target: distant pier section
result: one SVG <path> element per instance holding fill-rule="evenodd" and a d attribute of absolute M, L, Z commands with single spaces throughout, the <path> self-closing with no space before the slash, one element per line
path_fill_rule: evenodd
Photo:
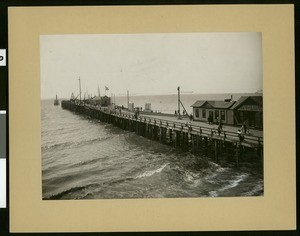
<path fill-rule="evenodd" d="M 236 166 L 239 167 L 240 160 L 245 153 L 245 150 L 252 152 L 252 154 L 263 162 L 263 140 L 262 131 L 250 133 L 242 133 L 235 126 L 223 126 L 221 133 L 215 126 L 211 125 L 206 122 L 196 121 L 191 122 L 187 119 L 179 119 L 174 115 L 161 115 L 153 113 L 141 112 L 137 115 L 126 108 L 122 108 L 116 109 L 114 105 L 113 107 L 77 103 L 70 100 L 61 101 L 62 108 L 76 113 L 85 115 L 97 120 L 111 124 L 124 130 L 128 130 L 146 138 L 168 145 L 171 145 L 176 148 L 180 148 L 185 151 L 189 151 L 196 155 L 200 153 L 211 151 L 214 153 L 213 157 L 215 162 L 218 162 L 221 154 L 229 150 L 235 158 Z M 147 106 L 148 110 L 152 109 L 149 103 Z M 194 105 L 194 109 L 199 108 Z"/>

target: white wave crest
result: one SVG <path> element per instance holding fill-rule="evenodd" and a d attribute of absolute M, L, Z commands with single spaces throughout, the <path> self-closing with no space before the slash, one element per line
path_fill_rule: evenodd
<path fill-rule="evenodd" d="M 245 193 L 244 195 L 247 196 L 251 196 L 262 195 L 258 193 L 264 192 L 263 191 L 264 188 L 263 183 L 259 183 L 259 184 L 255 186 L 252 190 Z"/>
<path fill-rule="evenodd" d="M 240 182 L 245 180 L 249 175 L 250 174 L 244 174 L 237 176 L 237 178 L 228 182 L 230 183 L 226 185 L 218 190 L 214 191 L 210 191 L 209 194 L 209 196 L 214 197 L 218 197 L 220 194 L 219 193 L 232 188 L 237 187 Z"/>
<path fill-rule="evenodd" d="M 155 173 L 159 173 L 168 165 L 170 164 L 168 163 L 167 163 L 163 165 L 157 169 L 156 170 L 146 171 L 145 172 L 141 174 L 134 178 L 137 179 L 145 177 L 148 177 L 154 175 Z"/>
<path fill-rule="evenodd" d="M 236 187 L 241 181 L 245 180 L 248 176 L 248 174 L 243 174 L 239 176 L 235 179 L 229 182 L 229 184 L 220 189 L 219 188 L 219 192 L 225 191 L 225 190 Z"/>
<path fill-rule="evenodd" d="M 210 191 L 209 194 L 210 197 L 217 197 L 218 195 L 217 191 Z"/>

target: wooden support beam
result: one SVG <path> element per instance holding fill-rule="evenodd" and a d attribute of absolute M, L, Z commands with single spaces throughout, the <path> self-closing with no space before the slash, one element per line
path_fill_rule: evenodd
<path fill-rule="evenodd" d="M 163 130 L 163 142 L 164 144 L 167 143 L 167 128 L 164 127 Z"/>
<path fill-rule="evenodd" d="M 190 145 L 188 144 L 190 144 L 189 140 L 190 141 L 189 133 L 187 131 L 186 134 L 186 150 L 189 151 L 189 149 Z"/>
<path fill-rule="evenodd" d="M 240 143 L 236 142 L 236 167 L 239 168 L 239 151 L 240 147 L 239 149 L 239 144 Z"/>
<path fill-rule="evenodd" d="M 181 130 L 180 135 L 180 140 L 181 138 L 180 143 L 180 145 L 184 150 L 185 146 L 184 148 L 185 142 L 185 136 L 183 132 Z"/>
<path fill-rule="evenodd" d="M 148 125 L 149 124 L 145 123 L 145 137 L 148 138 Z"/>
<path fill-rule="evenodd" d="M 181 145 L 181 132 L 179 131 L 175 131 L 175 136 L 176 134 L 175 141 L 175 147 L 180 147 Z"/>
<path fill-rule="evenodd" d="M 185 151 L 188 151 L 189 149 L 189 137 L 187 132 L 183 132 L 184 138 L 184 146 L 183 146 Z"/>
<path fill-rule="evenodd" d="M 214 141 L 214 145 L 215 145 L 214 147 L 215 151 L 214 149 L 215 153 L 215 162 L 218 162 L 218 140 L 215 139 Z"/>
<path fill-rule="evenodd" d="M 160 138 L 159 136 L 160 142 L 161 144 L 163 141 L 163 129 L 161 126 L 159 129 L 160 136 L 159 134 Z"/>
<path fill-rule="evenodd" d="M 191 138 L 192 148 L 192 153 L 195 154 L 196 153 L 195 150 L 195 139 L 193 134 L 191 134 Z"/>
<path fill-rule="evenodd" d="M 206 137 L 204 137 L 204 150 L 207 157 L 208 155 L 208 138 Z"/>
<path fill-rule="evenodd" d="M 155 140 L 155 132 L 154 125 L 151 125 L 151 136 L 152 140 Z"/>
<path fill-rule="evenodd" d="M 169 129 L 169 143 L 172 144 L 173 142 L 173 133 L 172 129 Z"/>
<path fill-rule="evenodd" d="M 196 153 L 199 153 L 199 139 L 200 139 L 199 135 L 194 136 L 196 137 Z"/>

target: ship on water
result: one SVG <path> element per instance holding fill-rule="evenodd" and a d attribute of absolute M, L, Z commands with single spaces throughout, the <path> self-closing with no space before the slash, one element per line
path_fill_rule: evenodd
<path fill-rule="evenodd" d="M 57 96 L 56 94 L 56 99 L 54 101 L 54 105 L 59 105 L 59 99 L 58 101 Z"/>

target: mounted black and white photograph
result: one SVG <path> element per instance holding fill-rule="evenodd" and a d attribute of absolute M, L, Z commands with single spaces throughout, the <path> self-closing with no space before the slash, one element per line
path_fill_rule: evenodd
<path fill-rule="evenodd" d="M 209 32 L 203 33 L 104 34 L 68 35 L 40 35 L 41 126 L 42 200 L 175 198 L 243 197 L 248 196 L 258 197 L 264 195 L 263 116 L 262 39 L 261 32 Z"/>

